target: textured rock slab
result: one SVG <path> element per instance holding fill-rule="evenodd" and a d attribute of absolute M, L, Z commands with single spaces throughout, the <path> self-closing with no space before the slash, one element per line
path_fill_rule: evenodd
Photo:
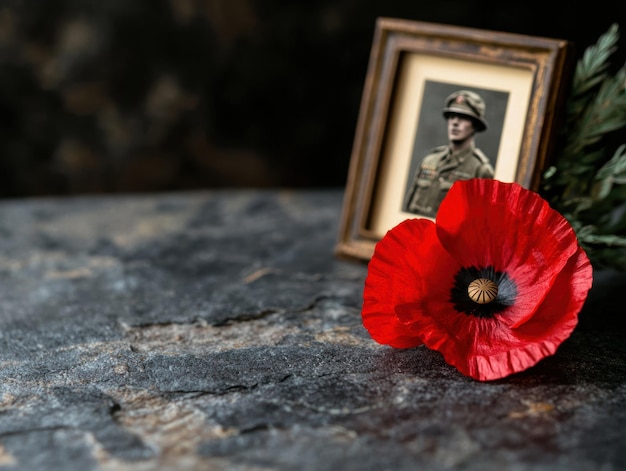
<path fill-rule="evenodd" d="M 376 470 L 451 469 L 480 470 L 585 470 L 626 468 L 624 425 L 626 421 L 626 349 L 623 344 L 622 307 L 615 301 L 626 286 L 623 274 L 600 272 L 578 328 L 554 355 L 526 372 L 492 383 L 476 383 L 446 364 L 438 353 L 422 348 L 398 351 L 374 343 L 360 325 L 360 304 L 366 264 L 340 261 L 332 256 L 343 193 L 330 191 L 210 192 L 166 195 L 11 201 L 0 204 L 0 465 L 15 470 L 203 469 L 230 470 Z"/>

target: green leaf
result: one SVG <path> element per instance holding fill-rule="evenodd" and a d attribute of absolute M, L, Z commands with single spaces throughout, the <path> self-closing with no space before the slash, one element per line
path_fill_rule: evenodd
<path fill-rule="evenodd" d="M 602 166 L 597 173 L 595 179 L 602 180 L 611 177 L 615 178 L 620 177 L 623 173 L 626 177 L 626 144 L 622 144 L 615 152 L 611 159 Z"/>
<path fill-rule="evenodd" d="M 587 48 L 582 57 L 577 64 L 572 87 L 574 97 L 587 92 L 605 78 L 605 72 L 609 65 L 607 61 L 611 55 L 615 52 L 617 43 L 619 36 L 619 28 L 617 23 L 613 23 L 609 28 L 598 40 L 596 44 Z"/>

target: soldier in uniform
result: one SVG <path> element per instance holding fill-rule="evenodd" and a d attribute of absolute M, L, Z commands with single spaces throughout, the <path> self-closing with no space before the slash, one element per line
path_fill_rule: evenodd
<path fill-rule="evenodd" d="M 474 135 L 487 129 L 487 123 L 484 118 L 485 110 L 484 100 L 476 93 L 464 90 L 459 90 L 446 98 L 443 114 L 447 121 L 448 137 L 448 145 L 436 147 L 423 160 L 415 175 L 411 186 L 405 199 L 403 210 L 429 217 L 435 217 L 440 204 L 449 189 L 456 180 L 478 177 L 483 178 L 494 178 L 494 170 L 487 157 L 475 146 Z"/>

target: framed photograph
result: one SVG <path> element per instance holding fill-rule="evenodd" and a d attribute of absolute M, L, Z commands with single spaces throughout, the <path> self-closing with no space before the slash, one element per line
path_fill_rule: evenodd
<path fill-rule="evenodd" d="M 555 141 L 560 111 L 567 91 L 572 70 L 571 43 L 562 40 L 389 18 L 378 18 L 376 25 L 354 141 L 335 254 L 340 257 L 369 260 L 376 244 L 387 231 L 405 219 L 413 217 L 435 218 L 439 203 L 455 180 L 479 177 L 517 183 L 537 191 Z"/>

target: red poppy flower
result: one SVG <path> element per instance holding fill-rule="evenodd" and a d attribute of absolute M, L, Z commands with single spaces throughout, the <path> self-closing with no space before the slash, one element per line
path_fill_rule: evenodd
<path fill-rule="evenodd" d="M 545 357 L 554 354 L 557 348 L 573 331 L 592 283 L 592 267 L 570 224 L 539 195 L 515 183 L 505 183 L 490 179 L 472 179 L 456 182 L 449 191 L 438 211 L 435 223 L 427 219 L 407 219 L 392 229 L 379 241 L 368 267 L 362 312 L 363 324 L 375 341 L 398 348 L 411 348 L 422 344 L 441 353 L 447 362 L 464 374 L 481 381 L 498 379 L 531 367 Z"/>

